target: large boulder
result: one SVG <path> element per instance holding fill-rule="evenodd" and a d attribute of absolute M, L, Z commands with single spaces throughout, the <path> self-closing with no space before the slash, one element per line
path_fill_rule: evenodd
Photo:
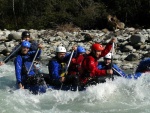
<path fill-rule="evenodd" d="M 131 36 L 130 39 L 131 43 L 133 44 L 144 43 L 146 38 L 144 35 L 139 34 L 135 34 Z"/>
<path fill-rule="evenodd" d="M 17 32 L 13 32 L 8 35 L 8 40 L 14 40 L 18 41 L 21 40 L 21 33 Z"/>
<path fill-rule="evenodd" d="M 134 53 L 132 53 L 128 55 L 125 59 L 125 60 L 130 61 L 137 61 L 139 59 L 139 55 Z"/>

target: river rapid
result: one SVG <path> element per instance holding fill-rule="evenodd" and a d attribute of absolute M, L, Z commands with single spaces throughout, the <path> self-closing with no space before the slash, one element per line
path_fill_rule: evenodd
<path fill-rule="evenodd" d="M 15 75 L 14 66 L 11 64 L 7 64 L 0 67 L 0 113 L 150 113 L 150 74 L 148 73 L 145 74 L 137 80 L 129 80 L 121 77 L 117 78 L 113 81 L 109 80 L 108 79 L 106 83 L 95 85 L 97 86 L 92 86 L 88 87 L 86 91 L 76 92 L 69 91 L 53 90 L 48 90 L 46 94 L 35 95 L 31 94 L 28 90 L 16 90 L 15 85 Z M 43 68 L 47 73 L 47 67 L 45 66 Z"/>

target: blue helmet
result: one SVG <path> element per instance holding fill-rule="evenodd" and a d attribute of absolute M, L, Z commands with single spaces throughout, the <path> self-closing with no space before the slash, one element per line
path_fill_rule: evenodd
<path fill-rule="evenodd" d="M 23 41 L 21 45 L 22 47 L 26 47 L 30 48 L 31 45 L 30 42 L 26 41 Z"/>
<path fill-rule="evenodd" d="M 77 53 L 85 53 L 86 52 L 85 48 L 81 47 L 83 46 L 78 46 L 77 49 Z"/>

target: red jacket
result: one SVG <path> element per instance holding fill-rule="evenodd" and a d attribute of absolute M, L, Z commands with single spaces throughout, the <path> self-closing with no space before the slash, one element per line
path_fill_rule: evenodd
<path fill-rule="evenodd" d="M 82 67 L 83 72 L 82 73 L 82 77 L 81 78 L 93 77 L 100 76 L 105 76 L 106 74 L 106 70 L 100 70 L 97 68 L 98 64 L 98 60 L 97 62 L 98 59 L 96 58 L 91 54 L 89 54 L 85 59 L 83 62 Z M 107 44 L 105 48 L 102 52 L 100 57 L 99 58 L 103 57 L 110 52 L 111 48 L 112 48 L 112 44 L 108 43 L 110 44 Z"/>
<path fill-rule="evenodd" d="M 81 55 L 83 54 L 76 56 L 78 57 L 72 58 L 70 66 L 68 70 L 68 74 L 71 75 L 80 75 L 81 67 L 81 65 L 86 55 Z"/>

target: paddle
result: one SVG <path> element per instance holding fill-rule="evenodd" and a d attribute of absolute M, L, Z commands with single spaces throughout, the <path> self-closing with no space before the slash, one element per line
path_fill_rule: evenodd
<path fill-rule="evenodd" d="M 36 58 L 39 51 L 39 47 L 34 57 L 30 67 L 27 74 L 29 74 L 30 71 Z"/>
<path fill-rule="evenodd" d="M 16 49 L 3 60 L 3 62 L 5 62 L 14 54 L 21 48 L 21 45 L 19 45 Z"/>
<path fill-rule="evenodd" d="M 66 68 L 65 73 L 67 73 L 71 60 L 73 56 L 74 50 L 73 50 L 70 57 L 69 61 Z"/>
<path fill-rule="evenodd" d="M 115 68 L 112 68 L 114 71 L 122 77 L 124 76 L 118 72 Z"/>
<path fill-rule="evenodd" d="M 114 41 L 112 44 L 112 48 L 111 55 L 112 53 L 111 60 L 111 68 L 113 71 L 113 59 L 114 47 Z M 113 79 L 113 74 L 111 74 L 112 82 L 114 78 Z"/>
<path fill-rule="evenodd" d="M 62 77 L 66 76 L 70 63 L 73 56 L 74 50 L 73 50 L 70 57 L 69 61 L 65 70 L 65 72 L 63 76 Z M 63 84 L 62 82 L 60 89 L 62 89 Z"/>

